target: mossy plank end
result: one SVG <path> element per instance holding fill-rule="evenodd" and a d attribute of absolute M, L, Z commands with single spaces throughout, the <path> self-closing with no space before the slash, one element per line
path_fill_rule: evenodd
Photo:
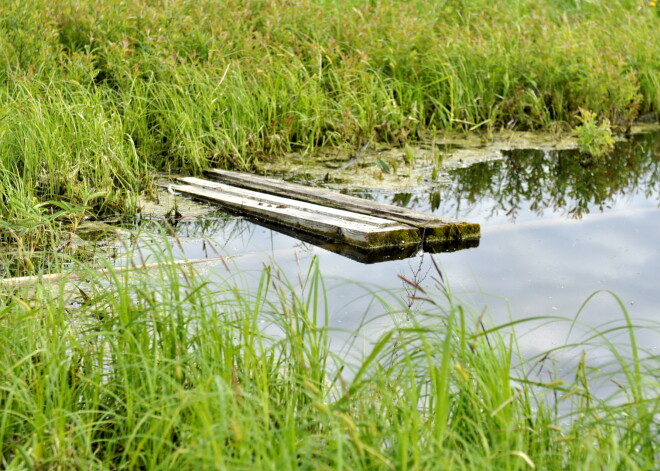
<path fill-rule="evenodd" d="M 253 190 L 336 208 L 340 208 L 357 213 L 386 218 L 404 224 L 417 227 L 421 232 L 420 236 L 432 244 L 447 242 L 451 243 L 461 240 L 469 241 L 480 238 L 480 225 L 449 218 L 441 217 L 431 214 L 342 194 L 335 191 L 292 183 L 273 178 L 218 169 L 210 169 L 205 172 L 208 177 L 230 185 Z"/>
<path fill-rule="evenodd" d="M 462 241 L 475 240 L 479 240 L 480 236 L 480 225 L 467 222 L 456 222 L 433 226 L 425 227 L 423 234 L 424 241 L 429 244 L 446 243 L 456 243 Z"/>
<path fill-rule="evenodd" d="M 364 248 L 403 247 L 421 244 L 421 240 L 418 228 L 399 223 L 388 219 L 366 215 L 268 194 L 195 178 L 180 178 L 181 184 L 171 184 L 172 189 L 204 200 L 220 204 L 232 211 L 264 219 L 297 230 L 311 233 L 332 240 Z"/>

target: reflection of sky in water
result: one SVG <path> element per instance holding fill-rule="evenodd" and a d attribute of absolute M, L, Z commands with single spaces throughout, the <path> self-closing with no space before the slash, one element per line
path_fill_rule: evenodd
<path fill-rule="evenodd" d="M 462 200 L 462 194 L 453 187 L 441 189 L 439 195 L 405 195 L 406 206 L 481 223 L 482 237 L 478 248 L 434 255 L 454 291 L 477 312 L 487 305 L 491 324 L 501 324 L 513 319 L 541 316 L 574 317 L 583 302 L 596 290 L 610 290 L 618 295 L 637 323 L 655 323 L 655 329 L 640 329 L 637 333 L 640 346 L 658 355 L 658 327 L 660 307 L 660 244 L 657 239 L 660 228 L 659 192 L 653 175 L 623 175 L 624 182 L 615 182 L 616 190 L 608 193 L 607 172 L 602 171 L 593 178 L 602 178 L 601 187 L 588 189 L 582 194 L 568 188 L 566 201 L 550 189 L 532 190 L 531 201 L 522 189 L 510 207 L 511 200 L 498 195 L 498 185 L 506 185 L 509 175 L 491 167 L 509 164 L 504 161 L 488 163 L 494 173 L 490 181 L 500 178 L 500 182 Z M 369 318 L 378 317 L 384 310 L 369 296 L 365 296 L 365 288 L 383 292 L 393 303 L 402 302 L 405 292 L 398 274 L 417 281 L 425 288 L 433 291 L 435 274 L 428 253 L 411 259 L 364 265 L 238 218 L 218 218 L 218 225 L 201 230 L 185 225 L 178 227 L 190 259 L 216 256 L 209 248 L 211 242 L 223 253 L 234 256 L 244 283 L 255 287 L 263 265 L 276 262 L 292 283 L 303 276 L 313 256 L 317 256 L 328 289 L 331 326 L 336 329 L 354 330 L 361 327 L 367 313 Z M 568 322 L 547 325 L 547 320 L 518 326 L 521 346 L 527 355 L 532 355 L 567 343 Z M 586 306 L 579 320 L 587 326 L 596 327 L 612 323 L 623 324 L 623 314 L 613 297 L 601 293 Z M 362 335 L 372 339 L 393 320 L 379 317 L 362 329 Z M 575 204 L 574 197 L 589 200 L 580 219 L 570 216 L 568 209 Z M 639 163 L 642 168 L 658 171 L 657 152 Z M 222 280 L 232 276 L 222 265 L 207 268 Z M 376 199 L 392 202 L 401 196 L 373 195 Z M 627 345 L 627 338 L 621 334 L 610 337 L 616 342 Z M 536 158 L 554 162 L 558 157 L 545 154 Z M 335 342 L 342 343 L 348 338 L 337 331 Z M 543 162 L 537 166 L 545 173 L 549 164 Z M 578 166 L 589 179 L 591 170 Z M 609 194 L 607 201 L 597 200 L 603 194 Z M 527 187 L 537 182 L 523 182 Z"/>

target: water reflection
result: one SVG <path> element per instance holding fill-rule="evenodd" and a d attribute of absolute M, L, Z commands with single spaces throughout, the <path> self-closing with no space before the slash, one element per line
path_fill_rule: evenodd
<path fill-rule="evenodd" d="M 549 212 L 577 219 L 595 211 L 605 211 L 618 201 L 628 199 L 637 194 L 658 201 L 660 185 L 660 133 L 638 136 L 630 142 L 619 143 L 611 154 L 597 159 L 585 156 L 576 151 L 511 150 L 502 152 L 505 158 L 500 160 L 482 162 L 463 168 L 449 170 L 451 183 L 426 194 L 400 193 L 384 198 L 394 204 L 434 212 L 453 217 L 464 217 L 472 214 L 477 206 L 481 216 L 487 218 L 504 215 L 511 222 L 516 222 L 523 211 L 530 211 L 540 218 Z"/>
<path fill-rule="evenodd" d="M 482 238 L 477 249 L 432 255 L 422 252 L 407 260 L 391 260 L 374 266 L 360 263 L 328 251 L 328 246 L 310 244 L 241 219 L 220 213 L 198 220 L 180 221 L 176 229 L 188 258 L 210 257 L 209 244 L 232 257 L 241 274 L 254 273 L 252 282 L 256 287 L 263 265 L 276 265 L 293 281 L 306 270 L 313 258 L 318 260 L 328 290 L 329 318 L 337 350 L 360 349 L 354 331 L 360 329 L 365 346 L 398 320 L 383 316 L 384 304 L 405 306 L 416 301 L 421 309 L 429 306 L 416 299 L 415 285 L 402 281 L 402 276 L 430 293 L 438 292 L 436 261 L 451 289 L 478 313 L 486 311 L 486 322 L 492 325 L 523 318 L 574 318 L 584 300 L 597 290 L 610 290 L 617 294 L 637 324 L 653 328 L 638 330 L 638 345 L 649 354 L 657 354 L 660 272 L 660 246 L 657 235 L 660 224 L 660 134 L 651 134 L 617 146 L 616 152 L 601 161 L 589 161 L 574 152 L 504 151 L 505 159 L 451 170 L 451 184 L 439 186 L 432 192 L 389 194 L 375 191 L 362 196 L 482 224 Z M 580 341 L 577 327 L 569 337 L 570 323 L 528 323 L 518 331 L 520 347 L 530 356 L 570 341 Z M 578 318 L 584 329 L 624 322 L 620 304 L 608 294 L 596 296 Z M 223 280 L 236 275 L 221 265 L 210 268 L 213 276 Z M 589 350 L 603 365 L 612 358 L 606 352 Z M 625 352 L 627 337 L 611 337 Z"/>

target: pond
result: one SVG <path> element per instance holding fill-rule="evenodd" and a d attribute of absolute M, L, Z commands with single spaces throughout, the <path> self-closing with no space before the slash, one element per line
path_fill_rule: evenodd
<path fill-rule="evenodd" d="M 259 225 L 243 218 L 215 211 L 198 218 L 181 219 L 175 227 L 187 258 L 202 258 L 228 254 L 243 274 L 254 274 L 251 283 L 256 284 L 263 265 L 276 265 L 292 282 L 303 276 L 312 259 L 317 258 L 328 289 L 330 304 L 329 322 L 339 351 L 347 341 L 346 332 L 361 331 L 366 345 L 394 320 L 380 316 L 383 310 L 374 304 L 372 296 L 365 296 L 365 289 L 400 297 L 406 304 L 411 289 L 399 276 L 412 280 L 431 292 L 438 292 L 433 257 L 455 294 L 479 313 L 484 310 L 489 325 L 499 325 L 519 319 L 537 318 L 517 327 L 519 345 L 527 357 L 588 337 L 589 328 L 605 329 L 625 324 L 624 307 L 639 327 L 636 339 L 648 355 L 658 355 L 658 316 L 660 309 L 660 133 L 649 133 L 618 144 L 614 152 L 601 159 L 590 159 L 574 150 L 513 150 L 497 152 L 491 158 L 468 165 L 459 162 L 445 167 L 446 177 L 411 192 L 359 189 L 349 191 L 358 196 L 481 224 L 482 235 L 478 247 L 431 255 L 421 252 L 408 259 L 363 263 Z M 571 330 L 570 322 L 550 322 L 554 318 L 573 319 L 589 296 L 604 289 L 618 296 L 622 306 L 612 294 L 600 292 L 589 301 L 576 319 L 582 327 Z M 236 275 L 222 263 L 206 268 L 221 279 Z M 626 333 L 614 332 L 609 339 L 625 348 L 630 342 Z M 611 354 L 592 350 L 592 359 L 602 353 L 602 365 L 606 365 Z"/>

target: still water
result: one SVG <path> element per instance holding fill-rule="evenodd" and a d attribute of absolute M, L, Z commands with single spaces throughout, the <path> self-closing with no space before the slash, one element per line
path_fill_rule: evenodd
<path fill-rule="evenodd" d="M 312 259 L 317 258 L 329 292 L 329 321 L 340 351 L 347 337 L 341 332 L 360 330 L 365 345 L 395 320 L 380 316 L 384 310 L 366 292 L 373 290 L 407 303 L 405 286 L 398 274 L 415 281 L 431 293 L 438 292 L 432 256 L 455 294 L 477 314 L 486 311 L 485 323 L 492 326 L 520 319 L 539 317 L 516 327 L 521 349 L 529 357 L 570 342 L 580 342 L 591 328 L 607 329 L 624 323 L 622 307 L 614 296 L 604 291 L 591 298 L 577 318 L 579 326 L 572 331 L 569 322 L 549 322 L 550 317 L 575 318 L 583 303 L 597 290 L 614 292 L 639 327 L 636 338 L 646 355 L 659 355 L 660 344 L 660 133 L 637 136 L 633 141 L 619 144 L 612 154 L 599 160 L 588 159 L 574 151 L 501 151 L 496 159 L 447 169 L 448 178 L 432 188 L 410 193 L 395 193 L 369 189 L 353 190 L 354 195 L 481 224 L 482 236 L 478 247 L 433 255 L 421 252 L 412 258 L 369 264 L 361 263 L 245 220 L 218 212 L 200 219 L 181 220 L 176 229 L 189 259 L 229 255 L 240 269 L 243 282 L 256 284 L 263 266 L 276 264 L 293 283 L 303 276 Z M 218 278 L 237 276 L 220 263 L 207 269 Z M 629 341 L 624 333 L 613 333 L 609 339 L 625 348 Z"/>

